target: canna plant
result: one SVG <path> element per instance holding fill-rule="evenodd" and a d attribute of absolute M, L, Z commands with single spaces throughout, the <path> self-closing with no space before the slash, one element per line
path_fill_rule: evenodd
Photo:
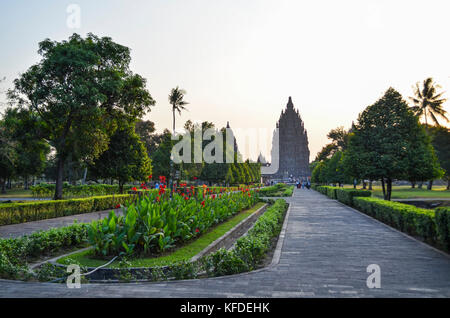
<path fill-rule="evenodd" d="M 93 221 L 88 230 L 89 243 L 94 247 L 95 254 L 102 257 L 116 255 L 135 256 L 157 254 L 200 235 L 213 226 L 227 219 L 238 212 L 251 207 L 256 203 L 258 199 L 254 191 L 244 190 L 236 192 L 221 193 L 220 195 L 211 194 L 207 191 L 192 191 L 180 193 L 175 192 L 171 198 L 168 190 L 163 188 L 156 192 L 148 192 L 133 203 L 129 203 L 123 208 L 124 212 L 123 216 L 117 216 L 113 210 L 105 220 Z"/>

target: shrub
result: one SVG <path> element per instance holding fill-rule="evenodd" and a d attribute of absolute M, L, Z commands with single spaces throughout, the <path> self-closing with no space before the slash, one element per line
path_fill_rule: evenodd
<path fill-rule="evenodd" d="M 288 205 L 284 200 L 279 199 L 270 207 L 266 211 L 255 223 L 252 229 L 250 229 L 247 235 L 237 240 L 235 249 L 229 251 L 222 249 L 206 257 L 204 267 L 209 276 L 216 276 L 229 275 L 254 270 L 260 264 L 269 248 L 271 243 L 271 239 L 277 236 L 281 229 L 283 217 Z"/>
<path fill-rule="evenodd" d="M 76 247 L 80 247 L 85 245 L 87 241 L 87 224 L 75 224 L 70 226 L 38 232 L 31 235 L 18 238 L 0 239 L 0 278 L 15 279 L 26 279 L 31 275 L 28 271 L 27 263 L 43 255 L 52 255 L 64 248 Z"/>
<path fill-rule="evenodd" d="M 108 196 L 94 197 L 78 199 L 51 201 L 42 201 L 23 203 L 13 203 L 0 205 L 0 225 L 16 224 L 59 217 L 81 214 L 110 209 L 118 205 L 122 205 L 134 197 L 130 195 L 118 195 L 114 196 Z"/>
<path fill-rule="evenodd" d="M 411 205 L 394 202 L 373 198 L 353 197 L 354 206 L 360 211 L 413 236 L 417 236 L 430 243 L 440 245 L 445 248 L 448 248 L 449 235 L 448 228 L 449 213 L 448 208 L 444 208 L 436 212 L 432 210 L 428 210 L 415 207 Z"/>
<path fill-rule="evenodd" d="M 353 197 L 370 197 L 372 192 L 364 190 L 348 189 L 335 189 L 336 199 L 343 203 L 348 205 L 353 206 Z"/>
<path fill-rule="evenodd" d="M 438 240 L 442 247 L 447 250 L 450 251 L 450 207 L 440 207 L 435 210 L 435 218 Z"/>

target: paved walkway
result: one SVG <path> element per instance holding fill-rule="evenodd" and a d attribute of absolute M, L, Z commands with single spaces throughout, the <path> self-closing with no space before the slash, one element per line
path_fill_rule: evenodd
<path fill-rule="evenodd" d="M 94 284 L 82 285 L 81 289 L 68 289 L 64 284 L 31 283 L 0 281 L 0 297 L 7 297 L 450 297 L 450 257 L 439 252 L 339 203 L 313 191 L 296 189 L 292 198 L 288 199 L 291 203 L 286 233 L 278 264 L 255 272 L 220 278 L 158 283 L 124 284 Z M 370 289 L 365 285 L 368 274 L 365 270 L 369 264 L 378 264 L 381 269 L 381 289 Z"/>

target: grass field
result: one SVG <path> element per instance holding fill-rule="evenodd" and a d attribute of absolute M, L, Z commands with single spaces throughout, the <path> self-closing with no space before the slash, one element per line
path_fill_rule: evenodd
<path fill-rule="evenodd" d="M 433 189 L 431 191 L 426 189 L 426 185 L 424 185 L 422 189 L 414 188 L 414 190 L 411 186 L 407 185 L 405 186 L 393 186 L 392 193 L 392 199 L 407 199 L 430 198 L 437 199 L 442 198 L 446 198 L 450 199 L 450 191 L 446 190 L 446 186 L 433 186 Z M 374 197 L 382 198 L 383 194 L 381 186 L 373 186 L 373 190 L 372 192 Z M 353 188 L 353 185 L 345 185 L 345 188 Z M 362 188 L 360 185 L 356 188 Z"/>
<path fill-rule="evenodd" d="M 239 213 L 230 219 L 216 226 L 208 232 L 195 240 L 179 248 L 174 251 L 159 257 L 154 257 L 131 259 L 129 261 L 132 267 L 148 267 L 163 266 L 182 261 L 187 261 L 200 252 L 210 244 L 219 238 L 247 217 L 256 211 L 264 205 L 264 202 L 259 202 L 252 208 Z M 92 258 L 93 250 L 88 250 L 82 252 L 58 259 L 57 263 L 69 265 L 74 260 L 81 265 L 89 267 L 97 267 L 104 264 L 109 260 L 103 260 Z M 111 268 L 118 268 L 119 262 L 116 261 L 106 267 Z"/>
<path fill-rule="evenodd" d="M 5 194 L 0 194 L 0 198 L 29 198 L 33 197 L 31 190 L 17 189 L 6 190 L 7 193 Z"/>

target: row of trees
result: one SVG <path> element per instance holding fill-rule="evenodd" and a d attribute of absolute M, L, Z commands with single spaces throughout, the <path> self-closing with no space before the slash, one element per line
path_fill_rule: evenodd
<path fill-rule="evenodd" d="M 230 145 L 226 143 L 226 139 L 227 132 L 226 128 L 216 129 L 214 124 L 210 122 L 204 122 L 200 124 L 195 124 L 188 120 L 184 126 L 185 131 L 190 134 L 191 140 L 191 159 L 194 158 L 195 147 L 201 147 L 202 154 L 209 143 L 214 142 L 214 135 L 211 140 L 202 140 L 201 145 L 196 145 L 193 140 L 196 133 L 203 135 L 207 129 L 214 129 L 217 134 L 221 133 L 223 137 L 223 163 L 206 163 L 203 157 L 201 163 L 185 163 L 174 165 L 171 169 L 171 151 L 176 141 L 172 141 L 172 133 L 166 129 L 160 134 L 156 133 L 154 123 L 150 121 L 142 121 L 137 123 L 136 130 L 144 144 L 152 161 L 154 178 L 160 175 L 169 175 L 175 171 L 180 171 L 180 179 L 187 180 L 191 180 L 200 179 L 211 183 L 234 184 L 238 184 L 259 183 L 261 176 L 259 163 L 253 163 L 248 160 L 242 163 L 242 157 L 237 148 L 236 142 L 233 135 L 234 143 Z M 232 154 L 234 159 L 232 163 L 226 163 L 227 152 Z"/>
<path fill-rule="evenodd" d="M 229 164 L 192 164 L 171 166 L 170 154 L 173 146 L 172 133 L 167 129 L 161 134 L 156 134 L 154 122 L 140 120 L 155 103 L 146 86 L 146 80 L 141 76 L 132 72 L 130 68 L 130 49 L 114 42 L 108 37 L 100 38 L 90 33 L 85 39 L 75 33 L 66 41 L 57 42 L 47 39 L 39 43 L 38 53 L 43 58 L 14 81 L 14 86 L 7 94 L 10 105 L 0 122 L 0 184 L 4 193 L 7 179 L 18 178 L 25 180 L 26 187 L 31 176 L 39 176 L 43 173 L 57 181 L 54 199 L 61 199 L 63 183 L 68 178 L 74 180 L 82 176 L 83 180 L 117 180 L 121 189 L 126 182 L 137 180 L 146 181 L 150 175 L 161 176 L 170 176 L 174 169 L 181 171 L 181 177 L 185 179 L 199 178 L 212 182 L 242 183 L 259 182 L 260 175 L 258 166 L 249 162 Z M 170 92 L 169 99 L 173 114 L 173 133 L 175 130 L 175 112 L 181 112 L 188 103 L 184 99 L 185 91 L 177 87 Z M 185 127 L 193 133 L 195 129 L 215 128 L 212 123 L 205 122 L 200 127 L 187 122 Z"/>
<path fill-rule="evenodd" d="M 351 183 L 355 180 L 380 180 L 381 182 L 385 199 L 390 200 L 392 188 L 392 181 L 397 180 L 409 180 L 413 185 L 429 180 L 429 190 L 432 185 L 432 180 L 444 177 L 449 183 L 450 133 L 447 128 L 439 126 L 437 119 L 438 115 L 447 120 L 441 104 L 446 100 L 441 98 L 442 93 L 437 94 L 432 79 L 427 79 L 424 83 L 423 89 L 419 89 L 419 85 L 416 86 L 416 96 L 411 98 L 414 103 L 414 107 L 409 107 L 407 103 L 395 89 L 389 88 L 381 99 L 367 108 L 359 115 L 357 123 L 348 131 L 341 127 L 331 131 L 327 136 L 333 141 L 321 149 L 312 165 L 312 181 L 320 183 Z M 429 115 L 437 126 L 422 125 L 419 121 L 419 117 Z"/>

